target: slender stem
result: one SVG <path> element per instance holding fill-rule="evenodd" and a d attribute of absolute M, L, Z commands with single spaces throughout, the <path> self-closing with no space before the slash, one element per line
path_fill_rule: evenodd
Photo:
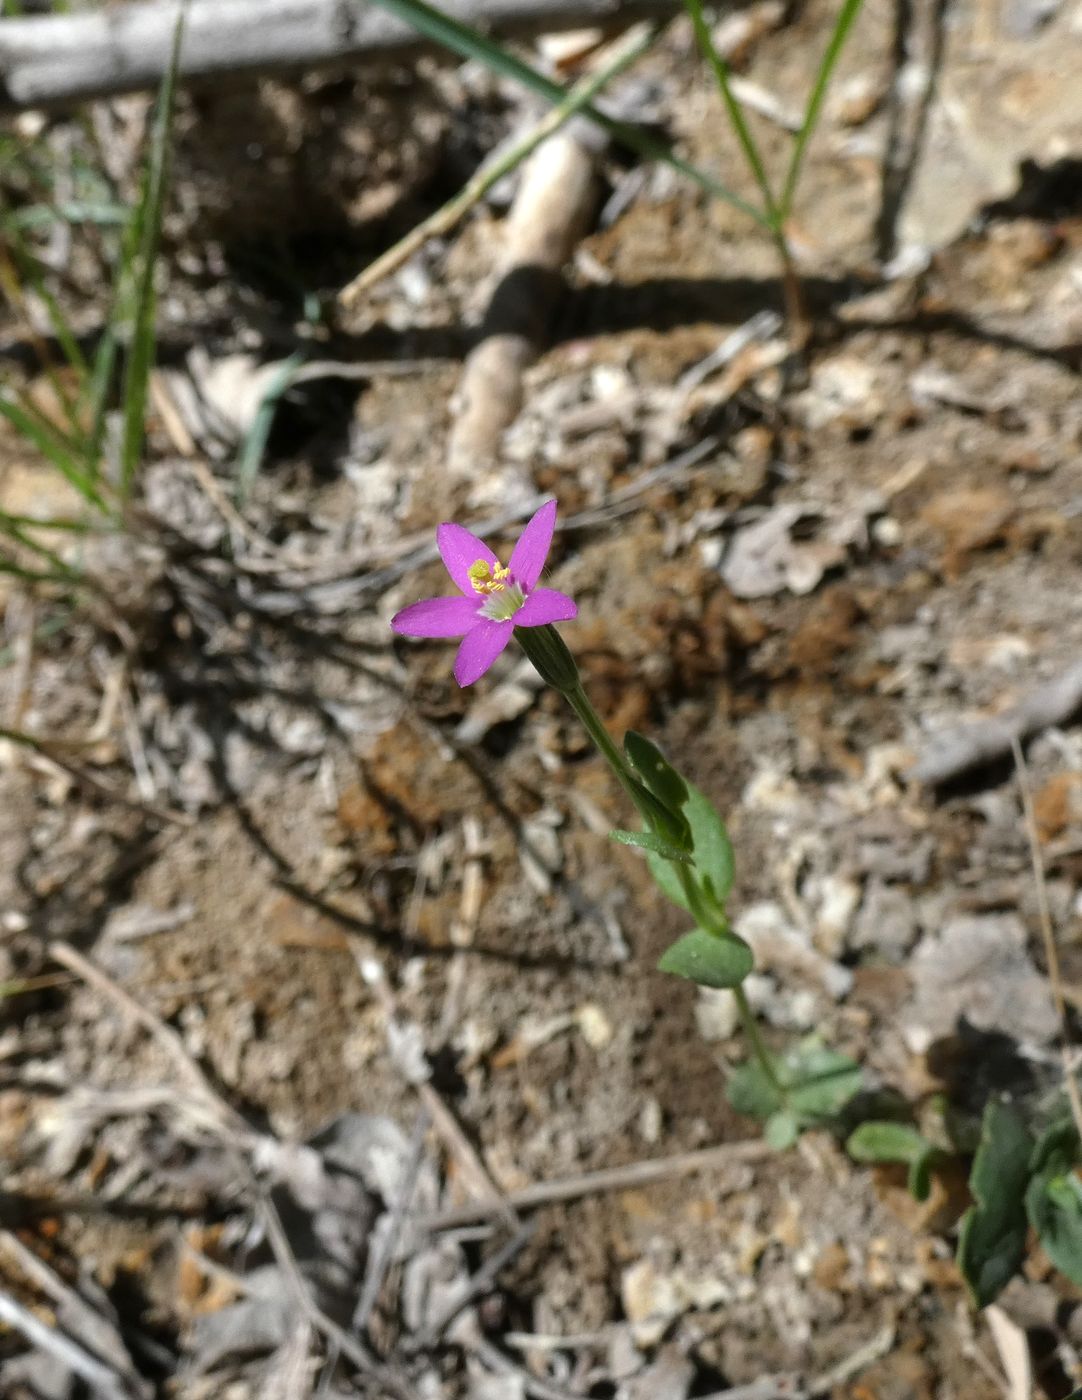
<path fill-rule="evenodd" d="M 563 692 L 600 753 L 609 765 L 634 804 L 649 825 L 649 814 L 642 809 L 636 781 L 621 752 L 608 732 L 581 685 Z M 743 1029 L 753 1054 L 769 1083 L 781 1100 L 785 1099 L 785 1090 L 777 1073 L 774 1058 L 763 1040 L 743 989 L 738 985 L 732 989 Z M 715 933 L 725 932 L 717 928 L 717 921 L 702 898 L 700 890 L 684 862 L 671 860 L 692 916 L 700 927 Z"/>
<path fill-rule="evenodd" d="M 817 124 L 823 102 L 836 64 L 854 22 L 861 8 L 862 0 L 844 0 L 822 60 L 806 107 L 803 122 L 796 138 L 778 206 L 781 221 L 787 220 L 791 210 L 808 142 Z"/>
<path fill-rule="evenodd" d="M 636 807 L 640 806 L 635 786 L 635 780 L 621 752 L 609 734 L 603 722 L 580 684 L 573 690 L 563 692 L 603 758 L 609 765 Z"/>
<path fill-rule="evenodd" d="M 786 1092 L 777 1073 L 774 1058 L 763 1039 L 743 987 L 738 985 L 732 989 L 742 1027 L 753 1053 L 769 1083 L 782 1101 L 786 1099 Z"/>
<path fill-rule="evenodd" d="M 716 47 L 704 14 L 701 0 L 685 0 L 685 6 L 689 13 L 700 49 L 713 71 L 731 124 L 762 197 L 766 224 L 775 232 L 780 226 L 779 209 L 759 150 L 745 116 L 742 104 L 732 90 L 728 65 Z"/>
<path fill-rule="evenodd" d="M 792 344 L 797 351 L 802 351 L 810 338 L 811 328 L 808 316 L 803 285 L 795 265 L 784 229 L 779 226 L 774 232 L 774 239 L 782 266 L 782 289 L 784 306 Z"/>

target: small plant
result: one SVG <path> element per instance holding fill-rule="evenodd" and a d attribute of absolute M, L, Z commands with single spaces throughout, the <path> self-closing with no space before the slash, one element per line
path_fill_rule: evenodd
<path fill-rule="evenodd" d="M 1015 1104 L 993 1098 L 984 1109 L 978 1142 L 966 1141 L 966 1124 L 953 1123 L 943 1100 L 932 1101 L 938 1125 L 919 1127 L 904 1117 L 907 1105 L 867 1093 L 863 1073 L 854 1061 L 811 1036 L 776 1054 L 764 1043 L 742 985 L 754 966 L 752 949 L 731 927 L 726 907 L 734 876 L 734 853 L 723 818 L 703 792 L 679 773 L 650 739 L 629 730 L 618 747 L 586 695 L 574 657 L 553 624 L 575 619 L 578 607 L 567 594 L 538 585 L 551 545 L 558 508 L 549 500 L 528 521 L 505 566 L 487 544 L 458 523 L 443 523 L 436 532 L 439 552 L 458 594 L 416 602 L 395 614 L 390 626 L 400 636 L 461 639 L 453 673 L 460 686 L 475 684 L 514 639 L 546 682 L 563 695 L 638 814 L 641 828 L 613 830 L 610 839 L 642 850 L 660 893 L 690 915 L 695 925 L 666 950 L 658 969 L 709 988 L 730 990 L 752 1055 L 730 1075 L 726 1092 L 735 1110 L 761 1120 L 767 1140 L 778 1151 L 789 1148 L 807 1128 L 827 1129 L 840 1138 L 854 1162 L 903 1165 L 913 1197 L 927 1200 L 936 1170 L 973 1153 L 969 1182 L 973 1202 L 960 1224 L 957 1263 L 976 1307 L 989 1305 L 1022 1264 L 1030 1226 L 1056 1267 L 1082 1287 L 1082 1143 L 1072 1115 L 1059 1109 L 1035 1111 L 1030 1121 Z"/>

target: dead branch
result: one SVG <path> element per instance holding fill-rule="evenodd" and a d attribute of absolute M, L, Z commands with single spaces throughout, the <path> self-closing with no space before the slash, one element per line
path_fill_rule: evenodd
<path fill-rule="evenodd" d="M 1047 728 L 1066 722 L 1082 708 L 1082 663 L 1077 663 L 1056 678 L 1036 688 L 1016 706 L 1000 715 L 948 729 L 932 737 L 909 774 L 917 782 L 939 786 L 977 767 L 1002 760 L 1010 754 L 1014 745 Z"/>
<path fill-rule="evenodd" d="M 83 1348 L 57 1329 L 48 1325 L 4 1290 L 0 1290 L 0 1322 L 20 1332 L 31 1345 L 55 1357 L 74 1375 L 81 1379 L 105 1400 L 128 1400 L 132 1393 L 115 1373 Z"/>
<path fill-rule="evenodd" d="M 87 13 L 3 20 L 0 26 L 0 110 L 53 106 L 158 87 L 167 69 L 181 0 L 145 0 L 139 3 Z M 183 80 L 308 69 L 360 58 L 400 59 L 432 46 L 405 23 L 375 5 L 346 0 L 189 0 L 179 74 Z M 624 27 L 641 18 L 672 15 L 674 0 L 447 0 L 442 8 L 460 21 L 503 36 L 538 34 L 614 22 Z"/>
<path fill-rule="evenodd" d="M 525 1210 L 582 1198 L 593 1194 L 634 1188 L 743 1163 L 762 1161 L 773 1154 L 765 1139 L 752 1139 L 694 1150 L 666 1158 L 645 1160 L 618 1167 L 597 1170 L 572 1177 L 538 1183 L 507 1194 L 506 1202 L 516 1210 Z M 433 1231 L 454 1228 L 492 1218 L 496 1211 L 491 1203 L 480 1200 L 414 1219 L 417 1227 Z"/>

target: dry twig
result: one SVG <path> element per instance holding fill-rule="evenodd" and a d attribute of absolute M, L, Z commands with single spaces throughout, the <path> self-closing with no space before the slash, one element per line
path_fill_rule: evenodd
<path fill-rule="evenodd" d="M 1016 706 L 1002 714 L 969 724 L 947 729 L 931 738 L 909 775 L 917 781 L 935 786 L 941 785 L 976 767 L 1001 760 L 1011 752 L 1013 743 L 1019 743 L 1046 728 L 1065 722 L 1082 708 L 1082 663 L 1077 663 L 1057 677 L 1036 688 Z"/>
<path fill-rule="evenodd" d="M 116 1372 L 99 1361 L 86 1350 L 59 1331 L 49 1326 L 5 1291 L 0 1290 L 0 1320 L 21 1333 L 30 1344 L 56 1358 L 70 1371 L 86 1383 L 103 1400 L 129 1400 L 134 1393 L 122 1383 Z"/>
<path fill-rule="evenodd" d="M 577 1199 L 602 1192 L 630 1189 L 742 1163 L 761 1161 L 776 1155 L 764 1139 L 754 1139 L 691 1151 L 666 1158 L 648 1160 L 533 1185 L 507 1195 L 507 1204 L 517 1210 L 525 1210 Z M 453 1228 L 491 1218 L 496 1212 L 491 1204 L 479 1201 L 417 1218 L 416 1225 L 433 1231 Z"/>

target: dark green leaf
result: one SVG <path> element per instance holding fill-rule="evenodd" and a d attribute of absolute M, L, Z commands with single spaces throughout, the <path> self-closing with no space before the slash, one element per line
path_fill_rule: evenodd
<path fill-rule="evenodd" d="M 908 1184 L 911 1194 L 919 1201 L 926 1200 L 930 1190 L 930 1173 L 937 1149 L 911 1124 L 881 1121 L 868 1121 L 860 1125 L 850 1136 L 845 1148 L 854 1160 L 864 1162 L 894 1162 L 908 1165 Z"/>
<path fill-rule="evenodd" d="M 691 831 L 691 849 L 695 867 L 695 876 L 711 905 L 723 916 L 724 904 L 732 885 L 734 870 L 733 850 L 723 820 L 709 799 L 694 785 L 688 784 L 688 795 L 683 810 Z M 669 899 L 689 912 L 687 900 L 676 872 L 660 858 L 648 858 L 654 880 Z M 708 879 L 710 884 L 709 890 L 705 884 Z"/>
<path fill-rule="evenodd" d="M 978 1307 L 991 1304 L 1022 1262 L 1027 1228 L 1025 1195 L 1030 1176 L 1030 1158 L 1034 1142 L 1016 1110 L 996 1099 L 988 1104 L 983 1117 L 981 1140 L 968 1181 L 975 1201 L 962 1219 L 956 1260 Z"/>
<path fill-rule="evenodd" d="M 749 1060 L 730 1073 L 726 1088 L 727 1098 L 735 1111 L 765 1122 L 782 1109 L 782 1097 L 778 1090 L 757 1060 Z"/>
<path fill-rule="evenodd" d="M 931 1189 L 931 1171 L 936 1155 L 935 1150 L 930 1148 L 926 1153 L 910 1162 L 907 1177 L 907 1187 L 910 1193 L 916 1201 L 923 1202 L 928 1199 Z"/>
<path fill-rule="evenodd" d="M 620 829 L 615 829 L 609 832 L 609 839 L 620 844 L 637 847 L 654 853 L 667 860 L 690 861 L 691 857 L 684 851 L 667 843 L 652 832 L 636 832 Z"/>
<path fill-rule="evenodd" d="M 701 985 L 718 989 L 730 989 L 739 985 L 753 968 L 753 956 L 751 950 L 743 940 L 731 934 L 718 935 L 696 927 L 672 944 L 659 961 L 658 970 L 689 979 Z"/>
<path fill-rule="evenodd" d="M 1026 1192 L 1026 1211 L 1046 1253 L 1056 1267 L 1075 1283 L 1082 1283 L 1082 1185 L 1074 1173 L 1080 1159 L 1078 1135 L 1071 1121 L 1062 1121 L 1053 1125 L 1042 1136 L 1033 1153 L 1031 1164 L 1034 1174 Z"/>
<path fill-rule="evenodd" d="M 629 730 L 625 735 L 624 746 L 629 761 L 655 796 L 673 812 L 680 814 L 688 798 L 688 786 L 680 774 L 670 765 L 656 745 L 648 739 L 634 731 Z"/>
<path fill-rule="evenodd" d="M 669 842 L 685 852 L 690 852 L 692 848 L 692 837 L 689 824 L 682 813 L 672 810 L 662 802 L 642 783 L 632 779 L 636 803 L 645 821 Z"/>

